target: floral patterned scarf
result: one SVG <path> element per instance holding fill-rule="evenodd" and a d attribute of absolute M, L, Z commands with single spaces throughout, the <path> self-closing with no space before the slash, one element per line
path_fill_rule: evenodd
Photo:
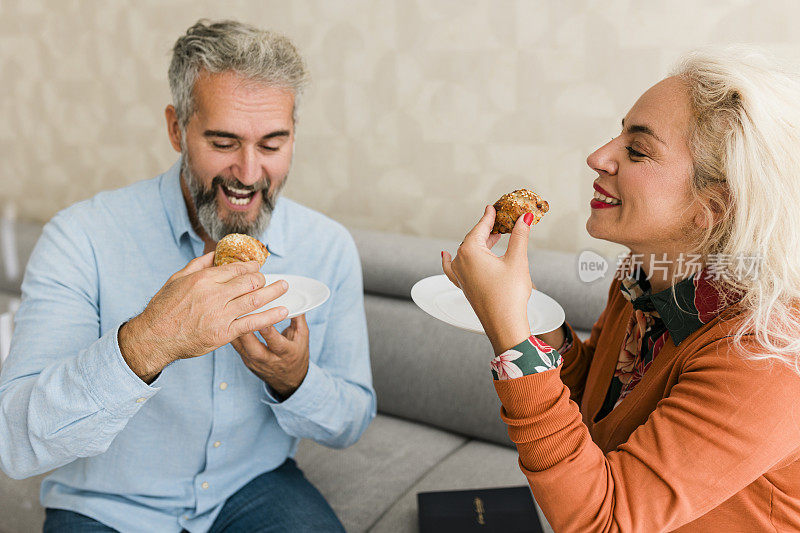
<path fill-rule="evenodd" d="M 620 289 L 624 297 L 631 302 L 633 308 L 620 350 L 617 364 L 605 404 L 597 418 L 601 418 L 620 403 L 638 384 L 664 345 L 670 338 L 676 346 L 692 333 L 718 315 L 728 305 L 742 296 L 729 289 L 719 289 L 712 283 L 713 277 L 706 268 L 675 284 L 675 299 L 671 287 L 654 294 L 643 270 L 637 266 L 631 273 L 622 280 Z"/>

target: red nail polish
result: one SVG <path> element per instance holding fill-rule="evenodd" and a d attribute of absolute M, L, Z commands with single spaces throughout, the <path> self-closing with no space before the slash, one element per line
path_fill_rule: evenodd
<path fill-rule="evenodd" d="M 443 260 L 444 257 L 444 251 L 441 251 L 441 256 Z"/>
<path fill-rule="evenodd" d="M 524 216 L 524 217 L 523 221 L 529 226 L 531 225 L 534 217 L 532 213 L 526 213 Z"/>

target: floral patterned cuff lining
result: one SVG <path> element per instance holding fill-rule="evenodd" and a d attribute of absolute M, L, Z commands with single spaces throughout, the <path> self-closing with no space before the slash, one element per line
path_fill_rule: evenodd
<path fill-rule="evenodd" d="M 570 334 L 562 345 L 560 350 L 556 350 L 533 335 L 514 347 L 494 357 L 490 364 L 494 380 L 505 380 L 512 379 L 557 368 L 562 363 L 562 354 L 570 348 L 572 343 Z"/>

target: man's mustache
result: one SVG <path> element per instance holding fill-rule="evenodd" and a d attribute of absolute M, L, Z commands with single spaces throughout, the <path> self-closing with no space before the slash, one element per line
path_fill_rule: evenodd
<path fill-rule="evenodd" d="M 212 181 L 210 192 L 214 192 L 219 185 L 225 185 L 226 187 L 239 189 L 249 191 L 256 191 L 263 190 L 267 192 L 269 191 L 269 181 L 265 180 L 256 184 L 249 186 L 243 184 L 237 179 L 231 180 L 227 180 L 220 176 L 215 176 Z"/>

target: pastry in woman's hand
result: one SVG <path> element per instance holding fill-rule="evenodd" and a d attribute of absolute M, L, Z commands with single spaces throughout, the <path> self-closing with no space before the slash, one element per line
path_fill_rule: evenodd
<path fill-rule="evenodd" d="M 532 225 L 536 224 L 549 209 L 549 204 L 537 194 L 527 189 L 520 189 L 504 195 L 494 204 L 496 215 L 494 226 L 491 233 L 495 234 L 510 233 L 519 217 L 529 212 L 534 216 Z"/>
<path fill-rule="evenodd" d="M 266 246 L 257 239 L 244 234 L 233 233 L 225 236 L 218 243 L 215 251 L 214 266 L 218 266 L 237 261 L 247 261 L 256 260 L 262 267 L 270 253 Z"/>

